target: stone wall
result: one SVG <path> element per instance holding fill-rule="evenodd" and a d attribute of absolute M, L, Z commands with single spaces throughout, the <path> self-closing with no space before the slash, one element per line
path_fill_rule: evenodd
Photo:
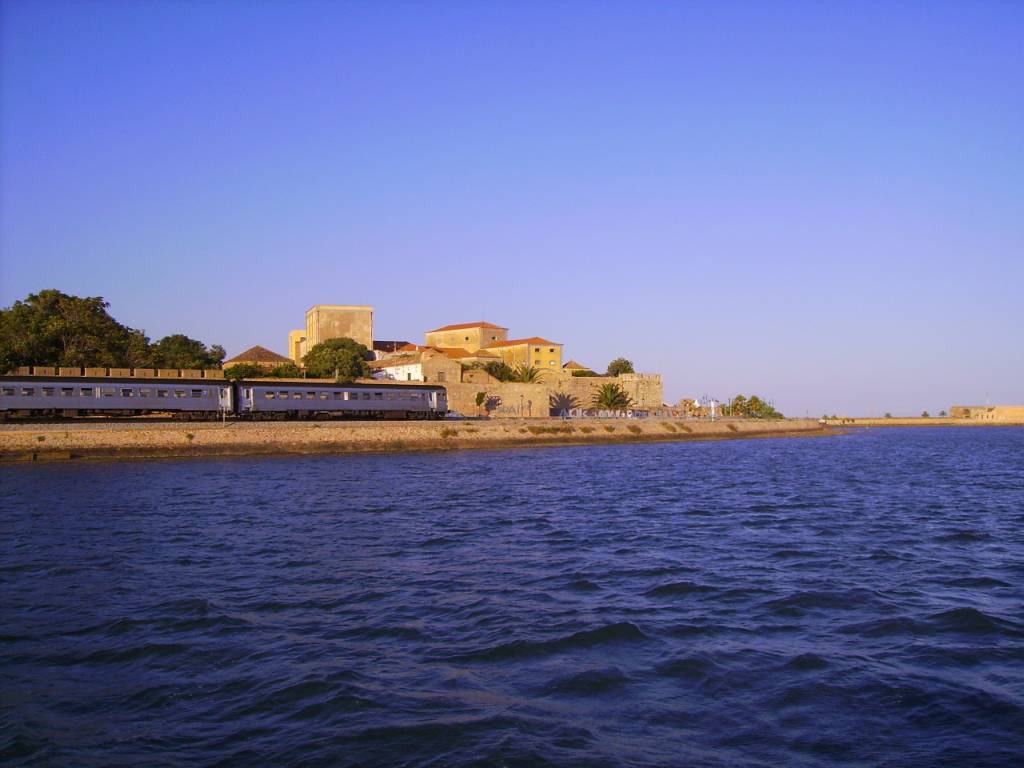
<path fill-rule="evenodd" d="M 316 305 L 306 312 L 306 325 L 305 353 L 309 351 L 317 344 L 330 339 L 339 338 L 351 338 L 369 349 L 373 349 L 373 308 L 368 306 L 330 305 Z"/>
<path fill-rule="evenodd" d="M 950 417 L 981 421 L 1020 423 L 1024 421 L 1024 405 L 995 405 L 973 406 L 955 406 L 950 407 Z"/>
<path fill-rule="evenodd" d="M 495 418 L 512 418 L 516 417 L 537 418 L 549 418 L 549 389 L 545 384 L 501 383 L 487 384 L 462 382 L 445 385 L 447 392 L 449 409 L 467 415 L 482 415 L 486 413 Z M 476 406 L 476 397 L 479 392 L 485 392 L 485 402 L 483 407 Z"/>
<path fill-rule="evenodd" d="M 579 407 L 590 407 L 595 391 L 607 383 L 617 383 L 633 401 L 633 408 L 646 410 L 662 408 L 664 401 L 663 382 L 660 374 L 624 374 L 617 377 L 600 376 L 596 377 L 574 377 L 565 370 L 550 373 L 543 379 L 549 387 L 553 396 L 561 402 L 577 402 Z"/>

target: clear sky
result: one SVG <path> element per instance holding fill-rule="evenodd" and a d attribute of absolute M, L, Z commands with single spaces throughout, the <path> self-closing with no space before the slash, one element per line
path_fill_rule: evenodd
<path fill-rule="evenodd" d="M 108 299 L 115 317 L 156 337 L 179 331 L 226 347 L 230 355 L 258 343 L 285 354 L 287 335 L 313 303 L 373 304 L 378 338 L 420 339 L 427 328 L 483 318 L 510 327 L 513 336 L 540 335 L 564 343 L 566 356 L 598 368 L 620 354 L 666 377 L 666 398 L 758 392 L 790 415 L 912 413 L 963 403 L 1024 401 L 1024 2 L 558 2 L 134 2 L 8 0 L 0 5 L 0 306 L 46 287 Z"/>

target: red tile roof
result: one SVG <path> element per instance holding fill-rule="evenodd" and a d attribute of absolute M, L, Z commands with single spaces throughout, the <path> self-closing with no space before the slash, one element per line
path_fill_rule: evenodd
<path fill-rule="evenodd" d="M 447 331 L 451 331 L 474 328 L 489 328 L 503 330 L 508 330 L 507 328 L 490 323 L 486 321 L 448 325 L 427 332 L 432 333 Z"/>
<path fill-rule="evenodd" d="M 503 347 L 535 344 L 542 345 L 561 346 L 560 343 L 555 342 L 538 337 L 528 337 L 530 338 L 508 340 L 506 341 L 494 342 L 487 345 L 487 348 Z"/>
<path fill-rule="evenodd" d="M 229 360 L 225 361 L 223 365 L 243 363 L 277 363 L 281 364 L 294 362 L 290 359 L 261 346 L 256 345 Z"/>

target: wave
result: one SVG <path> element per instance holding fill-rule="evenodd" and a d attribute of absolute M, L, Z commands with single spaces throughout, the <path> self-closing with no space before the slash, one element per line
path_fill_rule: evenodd
<path fill-rule="evenodd" d="M 618 622 L 597 629 L 580 631 L 564 637 L 543 641 L 518 640 L 454 657 L 452 661 L 501 661 L 522 658 L 538 657 L 573 650 L 589 648 L 600 645 L 624 643 L 647 639 L 646 635 L 633 622 Z"/>
<path fill-rule="evenodd" d="M 719 591 L 716 588 L 687 581 L 681 581 L 663 584 L 648 590 L 643 595 L 651 597 L 671 596 L 715 592 Z"/>

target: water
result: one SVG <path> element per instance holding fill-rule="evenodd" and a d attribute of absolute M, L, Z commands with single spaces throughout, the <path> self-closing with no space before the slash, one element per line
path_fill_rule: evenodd
<path fill-rule="evenodd" d="M 0 512 L 0 759 L 14 765 L 137 766 L 589 766 L 1020 765 L 1024 755 L 1024 429 L 869 430 L 846 437 L 406 455 L 2 466 Z"/>

